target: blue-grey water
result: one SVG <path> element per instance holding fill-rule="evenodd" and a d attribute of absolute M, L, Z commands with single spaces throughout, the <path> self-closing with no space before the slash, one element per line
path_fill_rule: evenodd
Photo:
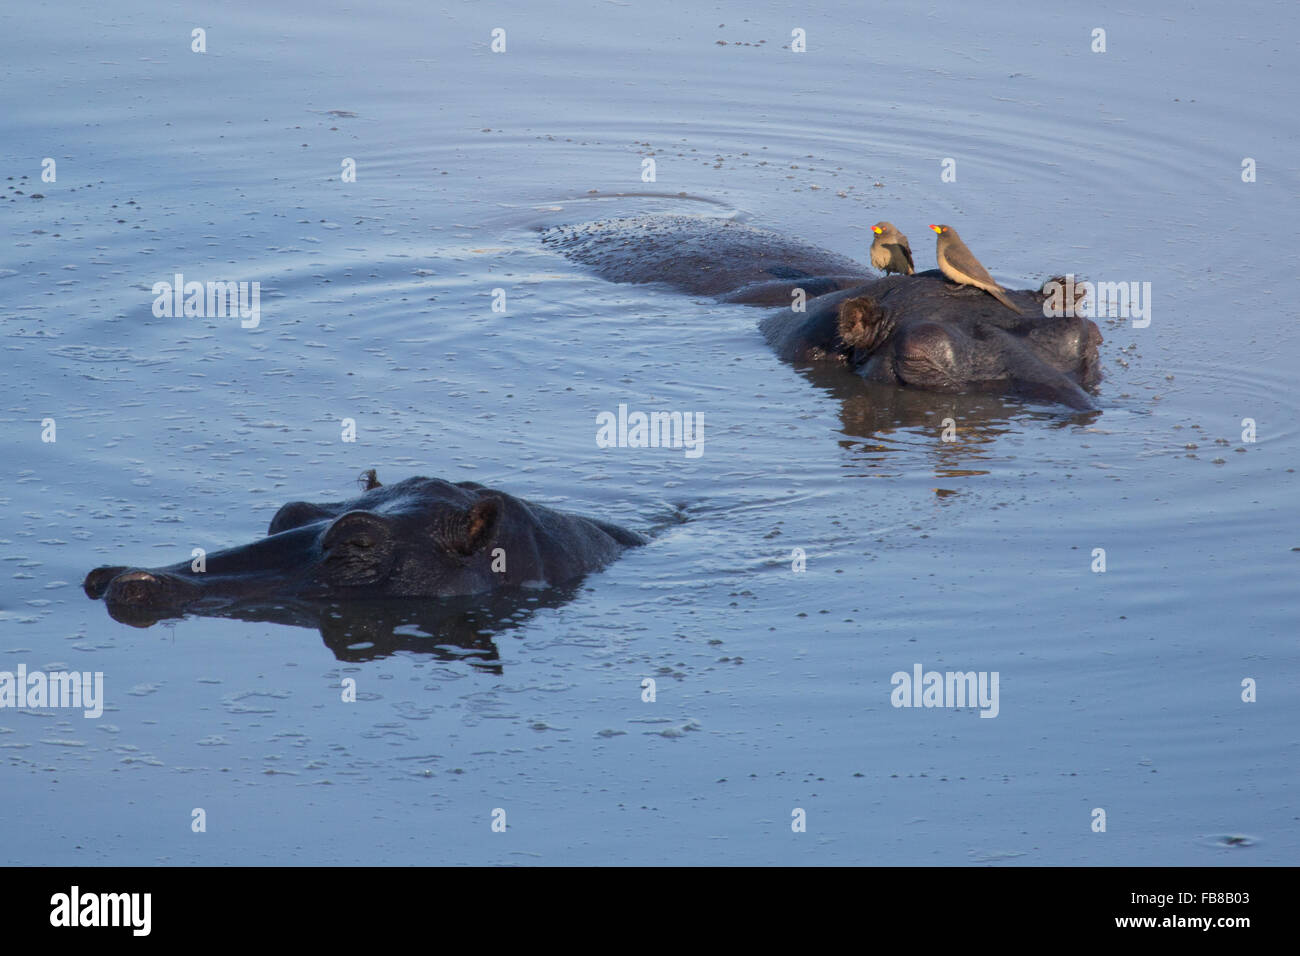
<path fill-rule="evenodd" d="M 1300 94 L 1300 8 L 1288 4 L 1008 5 L 857 3 L 584 4 L 229 3 L 201 11 L 130 1 L 7 5 L 0 12 L 1 437 L 7 477 L 0 499 L 0 669 L 103 672 L 104 715 L 48 708 L 0 708 L 5 863 L 1293 864 L 1300 860 L 1297 565 L 1300 141 L 1290 107 Z M 950 222 L 1004 285 L 1026 286 L 1058 273 L 1151 284 L 1151 323 L 1105 318 L 1099 417 L 997 399 L 906 395 L 778 361 L 757 331 L 761 310 L 599 280 L 539 244 L 538 226 L 647 211 L 736 217 L 864 260 L 871 222 L 889 218 L 910 235 L 920 269 L 934 265 L 928 222 Z M 114 622 L 79 586 L 97 564 L 161 565 L 258 537 L 284 501 L 348 498 L 371 466 L 388 482 L 416 474 L 471 481 L 657 534 L 575 591 L 481 635 L 495 647 L 493 667 L 444 647 L 339 661 L 316 629 L 201 617 L 138 629 Z M 261 321 L 154 317 L 152 286 L 175 276 L 261 283 Z M 701 414 L 705 451 L 597 447 L 595 416 L 620 406 Z M 891 675 L 913 669 L 999 673 L 999 711 L 891 707 Z"/>

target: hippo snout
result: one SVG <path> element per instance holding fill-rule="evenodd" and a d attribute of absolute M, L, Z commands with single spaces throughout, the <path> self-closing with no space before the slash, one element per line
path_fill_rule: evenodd
<path fill-rule="evenodd" d="M 164 617 L 174 616 L 199 595 L 200 590 L 197 585 L 173 574 L 155 570 L 120 568 L 100 568 L 90 573 L 82 587 L 91 598 L 102 596 L 112 617 L 122 623 L 146 627 Z"/>
<path fill-rule="evenodd" d="M 83 583 L 83 589 L 89 598 L 96 600 L 102 597 L 111 581 L 116 577 L 130 569 L 125 566 L 106 566 L 94 569 L 88 573 Z"/>

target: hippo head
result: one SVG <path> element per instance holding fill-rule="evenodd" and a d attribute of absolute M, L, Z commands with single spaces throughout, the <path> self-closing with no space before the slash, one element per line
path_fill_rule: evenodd
<path fill-rule="evenodd" d="M 357 587 L 410 596 L 447 596 L 474 593 L 481 589 L 457 580 L 496 536 L 504 508 L 502 498 L 489 494 L 478 497 L 458 486 L 432 479 L 411 479 L 419 484 L 403 491 L 404 482 L 349 502 L 334 505 L 293 502 L 282 507 L 272 519 L 266 540 L 296 533 L 312 535 L 315 564 L 312 585 L 331 593 Z"/>
<path fill-rule="evenodd" d="M 141 627 L 191 611 L 247 603 L 368 597 L 445 597 L 474 594 L 490 589 L 505 576 L 493 573 L 490 545 L 498 538 L 506 508 L 503 498 L 469 482 L 459 485 L 435 479 L 413 478 L 388 487 L 374 483 L 364 495 L 346 502 L 319 504 L 295 501 L 282 507 L 271 521 L 267 536 L 249 544 L 212 553 L 200 559 L 153 570 L 121 566 L 97 568 L 88 574 L 82 587 L 91 599 L 103 598 L 113 619 Z"/>

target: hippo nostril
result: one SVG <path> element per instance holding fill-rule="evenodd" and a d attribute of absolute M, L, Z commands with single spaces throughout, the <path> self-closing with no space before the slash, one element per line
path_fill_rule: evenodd
<path fill-rule="evenodd" d="M 112 598 L 115 602 L 130 604 L 140 604 L 154 601 L 162 589 L 162 582 L 154 575 L 146 571 L 132 571 L 116 576 L 111 583 Z"/>

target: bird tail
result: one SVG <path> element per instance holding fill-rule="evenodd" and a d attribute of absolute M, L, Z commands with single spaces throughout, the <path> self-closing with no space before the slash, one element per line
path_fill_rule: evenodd
<path fill-rule="evenodd" d="M 1002 290 L 994 288 L 985 289 L 986 291 L 1009 309 L 1018 314 L 1023 314 L 1022 310 L 1009 299 Z"/>

